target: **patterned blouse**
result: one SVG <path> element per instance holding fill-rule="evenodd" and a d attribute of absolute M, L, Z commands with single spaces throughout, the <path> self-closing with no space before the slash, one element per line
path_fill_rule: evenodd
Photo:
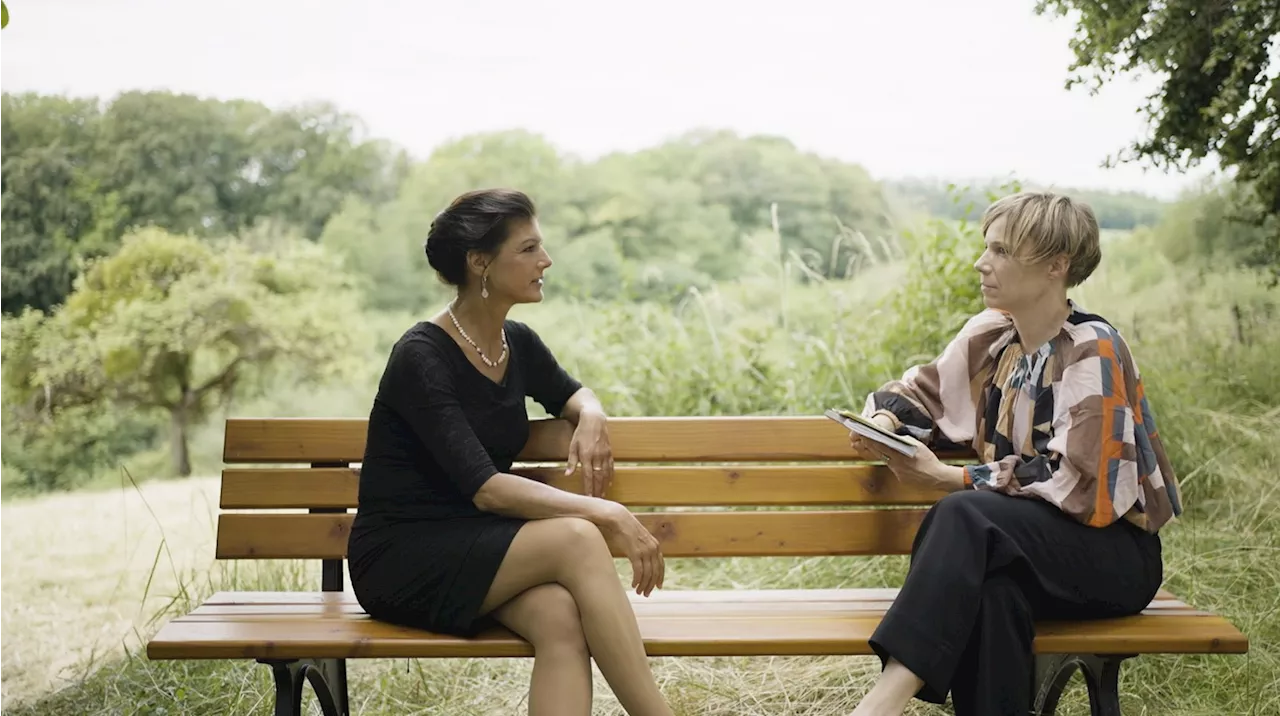
<path fill-rule="evenodd" d="M 863 415 L 887 414 L 898 430 L 935 446 L 971 444 L 984 463 L 964 467 L 965 487 L 1046 500 L 1083 524 L 1101 528 L 1123 518 L 1152 533 L 1182 512 L 1180 489 L 1159 436 L 1135 361 L 1119 332 L 1101 317 L 1086 313 L 1075 302 L 1059 334 L 1030 355 L 1023 352 L 1011 316 L 991 308 L 970 319 L 939 357 L 928 365 L 916 366 L 868 396 Z"/>

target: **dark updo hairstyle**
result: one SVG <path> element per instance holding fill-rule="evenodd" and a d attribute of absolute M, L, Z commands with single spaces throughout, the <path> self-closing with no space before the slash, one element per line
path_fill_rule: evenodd
<path fill-rule="evenodd" d="M 505 189 L 488 189 L 468 192 L 458 197 L 432 221 L 425 245 L 425 252 L 430 265 L 444 282 L 457 287 L 465 287 L 467 280 L 467 253 L 473 250 L 491 256 L 508 237 L 510 224 L 514 221 L 535 219 L 536 215 L 535 205 L 529 197 L 520 191 Z"/>

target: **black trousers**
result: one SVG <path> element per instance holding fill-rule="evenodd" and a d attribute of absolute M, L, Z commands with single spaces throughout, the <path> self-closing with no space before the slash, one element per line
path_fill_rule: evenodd
<path fill-rule="evenodd" d="M 1083 525 L 1045 502 L 972 489 L 948 495 L 930 509 L 916 537 L 906 583 L 872 637 L 871 646 L 885 663 L 893 656 L 925 682 L 918 699 L 941 704 L 950 691 L 956 716 L 1027 715 L 1032 691 L 1034 621 L 1038 619 L 1094 619 L 1136 614 L 1147 606 L 1163 582 L 1160 538 L 1123 521 L 1102 529 Z"/>

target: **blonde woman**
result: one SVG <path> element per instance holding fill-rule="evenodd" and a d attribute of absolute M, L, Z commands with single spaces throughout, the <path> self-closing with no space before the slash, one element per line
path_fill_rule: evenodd
<path fill-rule="evenodd" d="M 917 534 L 905 585 L 870 641 L 885 666 L 879 679 L 854 712 L 855 716 L 900 715 L 913 697 L 940 704 L 950 692 L 957 716 L 1027 714 L 1031 700 L 1034 624 L 1037 619 L 1091 619 L 1135 614 L 1147 606 L 1162 582 L 1161 528 L 1182 511 L 1177 481 L 1160 440 L 1138 368 L 1123 338 L 1111 324 L 1068 299 L 1067 290 L 1088 278 L 1100 261 L 1099 230 L 1091 208 L 1059 194 L 1026 192 L 1006 197 L 989 206 L 982 223 L 986 249 L 975 264 L 987 309 L 971 319 L 934 362 L 912 368 L 868 397 L 863 414 L 923 446 L 910 458 L 854 436 L 852 446 L 879 454 L 901 481 L 951 492 L 931 509 Z M 962 467 L 944 465 L 927 446 L 971 444 L 982 463 Z"/>

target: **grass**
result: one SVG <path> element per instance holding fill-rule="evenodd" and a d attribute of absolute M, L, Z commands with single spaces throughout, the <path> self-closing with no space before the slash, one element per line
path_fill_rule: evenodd
<path fill-rule="evenodd" d="M 1280 509 L 1280 451 L 1280 391 L 1273 357 L 1280 351 L 1280 331 L 1273 320 L 1278 295 L 1240 272 L 1187 276 L 1136 242 L 1109 241 L 1104 269 L 1077 294 L 1086 307 L 1112 319 L 1129 338 L 1146 376 L 1159 424 L 1187 490 L 1189 513 L 1165 532 L 1166 586 L 1191 604 L 1224 615 L 1252 638 L 1248 656 L 1147 656 L 1130 663 L 1121 677 L 1126 715 L 1280 714 L 1280 529 L 1273 517 Z M 286 563 L 212 564 L 212 482 L 193 480 L 43 497 L 4 503 L 4 696 L 7 715 L 270 713 L 271 686 L 265 670 L 251 663 L 150 663 L 135 650 L 153 626 L 147 617 L 176 615 L 216 589 L 314 589 L 319 581 L 317 566 Z M 615 414 L 809 413 L 833 403 L 856 403 L 868 388 L 902 369 L 884 357 L 892 337 L 882 335 L 872 305 L 903 277 L 885 266 L 872 280 L 800 286 L 763 275 L 669 307 L 648 305 L 590 306 L 551 301 L 519 317 L 537 327 L 570 369 L 599 391 Z M 663 690 L 681 714 L 764 714 L 826 716 L 848 713 L 875 676 L 873 658 L 654 659 Z M 350 663 L 352 707 L 357 714 L 508 714 L 521 712 L 530 664 L 527 660 L 376 660 Z M 671 560 L 668 588 L 898 586 L 906 558 L 864 558 Z M 371 347 L 368 374 L 324 391 L 284 388 L 269 398 L 233 406 L 235 415 L 362 415 L 387 346 Z M 219 425 L 196 433 L 197 465 L 208 475 L 216 469 Z M 622 713 L 598 674 L 595 714 Z M 413 318 L 386 318 L 379 339 L 387 345 Z M 1088 713 L 1078 687 L 1059 711 L 1069 715 Z M 945 714 L 948 710 L 916 704 L 913 714 Z"/>
<path fill-rule="evenodd" d="M 3 640 L 3 697 L 5 706 L 75 684 L 105 662 L 114 662 L 140 645 L 150 617 L 165 606 L 193 570 L 205 570 L 212 560 L 213 539 L 212 518 L 216 515 L 217 483 L 210 478 L 178 482 L 154 481 L 135 491 L 132 486 L 103 491 L 48 495 L 37 499 L 8 501 L 0 507 L 4 554 L 2 568 Z"/>

